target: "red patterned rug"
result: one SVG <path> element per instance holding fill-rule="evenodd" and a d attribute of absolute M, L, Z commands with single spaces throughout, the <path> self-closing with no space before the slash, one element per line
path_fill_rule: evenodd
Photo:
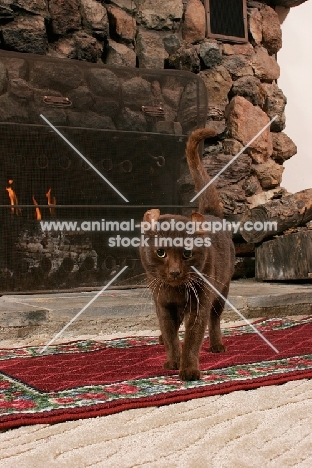
<path fill-rule="evenodd" d="M 254 326 L 280 351 L 277 355 L 248 325 L 223 330 L 224 338 L 228 351 L 219 355 L 207 352 L 209 342 L 205 341 L 201 355 L 200 366 L 203 372 L 203 380 L 193 382 L 180 382 L 176 371 L 165 371 L 162 367 L 165 357 L 164 349 L 155 337 L 131 337 L 100 342 L 87 340 L 52 346 L 42 355 L 39 347 L 28 347 L 0 350 L 0 428 L 7 428 L 30 424 L 51 423 L 110 414 L 128 409 L 169 404 L 206 396 L 227 393 L 238 390 L 247 390 L 266 385 L 281 384 L 287 381 L 312 377 L 312 316 L 299 320 L 282 318 L 257 321 Z"/>

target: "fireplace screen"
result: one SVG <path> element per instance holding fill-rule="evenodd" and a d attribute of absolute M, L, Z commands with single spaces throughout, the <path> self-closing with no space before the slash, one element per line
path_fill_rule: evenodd
<path fill-rule="evenodd" d="M 190 131 L 206 124 L 207 100 L 205 85 L 197 76 L 187 72 L 114 68 L 81 62 L 0 51 L 0 218 L 0 292 L 21 292 L 80 288 L 101 286 L 124 266 L 128 267 L 119 280 L 119 285 L 138 284 L 142 271 L 138 254 L 137 241 L 140 236 L 139 222 L 147 208 L 160 207 L 163 212 L 180 212 L 181 206 L 177 183 L 183 166 L 186 138 Z"/>

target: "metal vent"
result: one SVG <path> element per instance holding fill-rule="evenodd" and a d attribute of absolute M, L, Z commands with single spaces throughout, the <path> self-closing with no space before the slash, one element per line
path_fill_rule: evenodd
<path fill-rule="evenodd" d="M 207 36 L 213 38 L 217 38 L 235 42 L 248 42 L 247 21 L 247 11 L 246 0 L 205 0 L 205 4 L 207 20 Z"/>

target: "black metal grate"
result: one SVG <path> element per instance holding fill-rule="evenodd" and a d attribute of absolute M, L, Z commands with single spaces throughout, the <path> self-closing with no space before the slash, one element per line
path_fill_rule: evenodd
<path fill-rule="evenodd" d="M 151 70 L 114 68 L 74 61 L 0 51 L 0 65 L 5 71 L 0 93 L 0 292 L 67 289 L 100 286 L 125 265 L 129 266 L 121 280 L 123 284 L 137 284 L 142 270 L 136 246 L 111 246 L 109 239 L 118 235 L 131 238 L 140 236 L 140 230 L 136 228 L 130 231 L 102 229 L 103 222 L 140 222 L 146 209 L 166 206 L 163 211 L 174 213 L 181 210 L 177 183 L 184 160 L 185 145 L 188 133 L 196 127 L 205 125 L 207 110 L 207 96 L 204 82 L 195 74 L 171 70 Z M 78 229 L 44 230 L 40 222 L 77 222 Z M 79 228 L 85 222 L 101 227 L 90 231 Z"/>
<path fill-rule="evenodd" d="M 247 15 L 246 0 L 205 0 L 207 16 L 207 24 L 208 36 L 211 37 L 230 40 L 236 42 L 247 42 Z"/>

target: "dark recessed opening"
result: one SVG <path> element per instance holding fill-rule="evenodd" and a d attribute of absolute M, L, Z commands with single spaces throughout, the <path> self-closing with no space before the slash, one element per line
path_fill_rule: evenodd
<path fill-rule="evenodd" d="M 218 38 L 235 42 L 247 42 L 248 38 L 247 23 L 247 9 L 246 0 L 205 0 L 205 4 L 207 21 L 207 37 Z"/>

